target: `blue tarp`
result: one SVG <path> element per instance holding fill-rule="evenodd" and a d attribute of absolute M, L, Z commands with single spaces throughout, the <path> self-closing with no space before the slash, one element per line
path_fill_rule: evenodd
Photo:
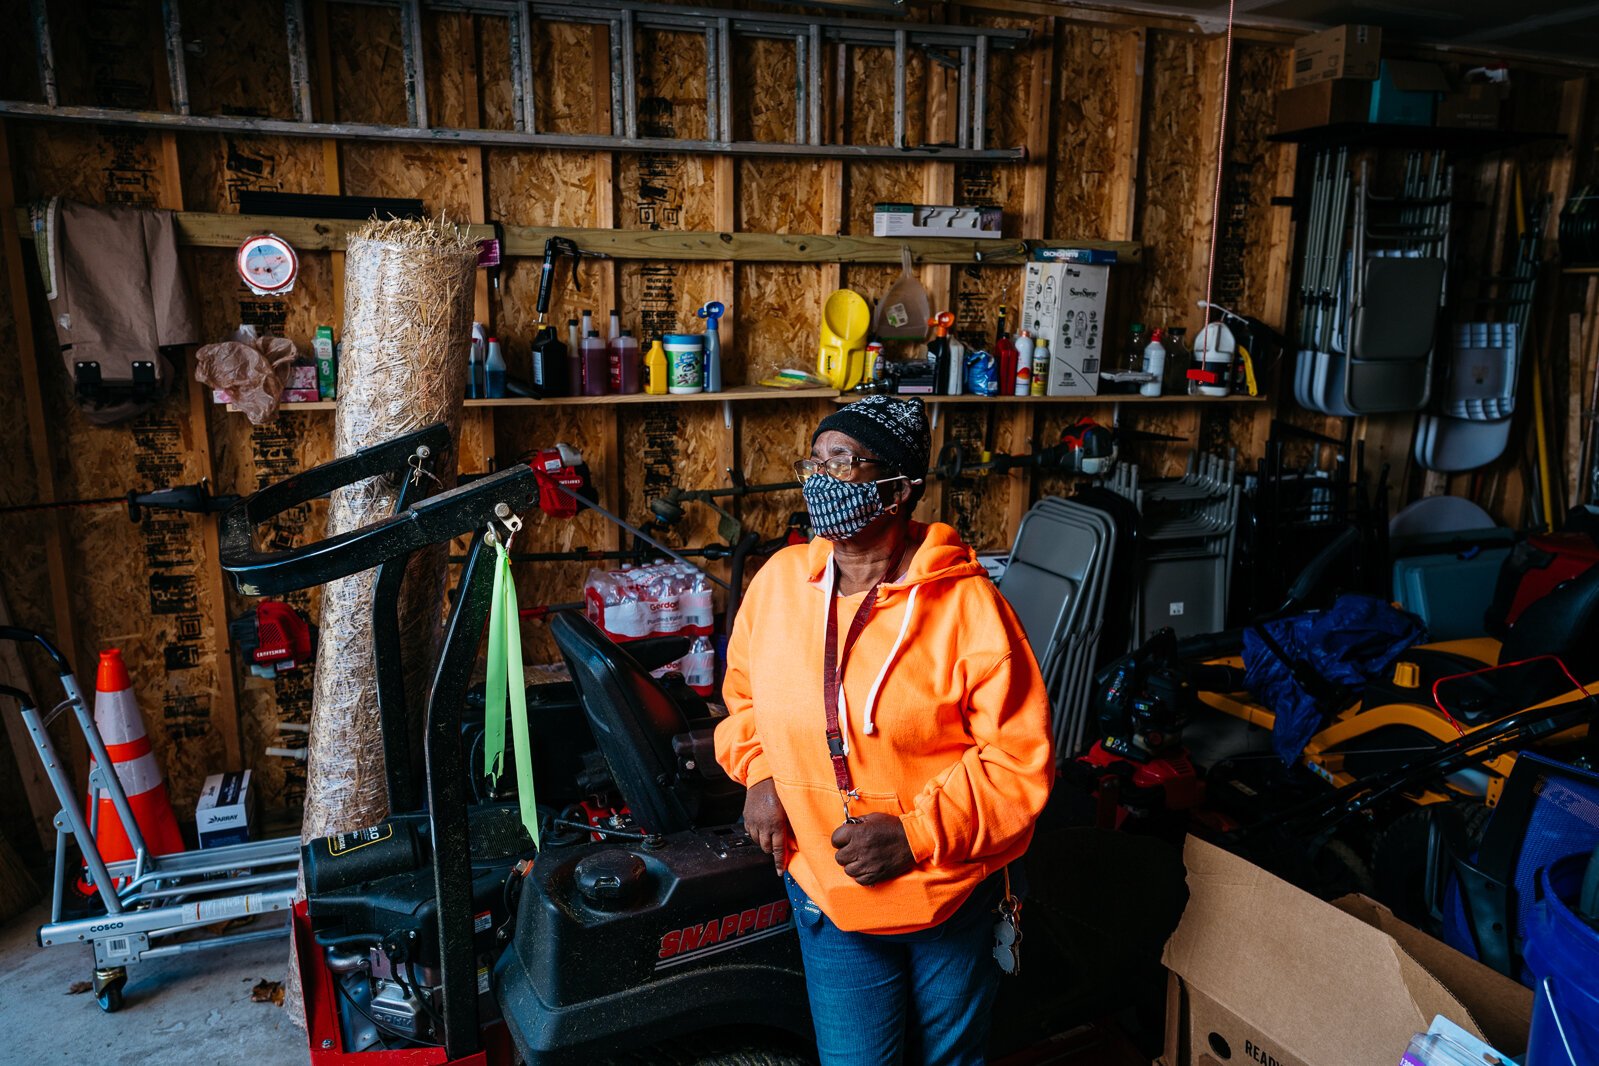
<path fill-rule="evenodd" d="M 1424 639 L 1426 630 L 1417 618 L 1376 597 L 1348 594 L 1339 597 L 1329 609 L 1270 622 L 1265 626 L 1270 636 L 1289 657 L 1327 682 L 1358 694 L 1370 679 L 1383 675 L 1401 652 Z M 1288 665 L 1263 640 L 1256 626 L 1246 628 L 1243 653 L 1248 691 L 1275 714 L 1272 747 L 1287 766 L 1295 763 L 1310 738 L 1322 727 L 1325 716 L 1343 708 L 1322 705 L 1295 680 Z"/>

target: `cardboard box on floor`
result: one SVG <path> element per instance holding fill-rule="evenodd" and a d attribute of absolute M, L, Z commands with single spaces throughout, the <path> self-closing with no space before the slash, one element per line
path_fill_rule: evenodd
<path fill-rule="evenodd" d="M 1384 907 L 1361 895 L 1326 903 L 1238 857 L 1192 837 L 1184 847 L 1190 897 L 1180 923 L 1165 947 L 1163 961 L 1170 973 L 1163 1066 L 1211 1066 L 1241 1062 L 1271 1066 L 1386 1066 L 1399 1063 L 1413 1034 L 1426 1031 L 1434 1016 L 1442 1014 L 1510 1055 L 1525 1049 L 1532 1008 L 1532 992 L 1404 923 Z"/>

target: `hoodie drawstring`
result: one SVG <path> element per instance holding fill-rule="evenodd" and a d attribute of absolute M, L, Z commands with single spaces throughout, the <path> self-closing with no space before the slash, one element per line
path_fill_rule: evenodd
<path fill-rule="evenodd" d="M 906 639 L 920 586 L 913 586 L 910 591 L 903 620 L 898 635 L 869 692 L 865 709 L 863 730 L 868 736 L 874 732 L 874 713 L 879 693 L 891 666 L 895 660 Z M 845 704 L 841 687 L 840 698 L 841 709 Z"/>
<path fill-rule="evenodd" d="M 910 589 L 904 616 L 897 636 L 868 693 L 864 714 L 863 733 L 870 736 L 875 730 L 875 709 L 880 692 L 891 667 L 905 643 L 909 630 L 920 586 L 914 584 Z M 826 606 L 822 620 L 822 627 L 825 634 L 829 614 L 832 610 L 837 579 L 836 563 L 830 554 L 823 571 L 822 589 Z M 841 682 L 838 697 L 840 730 L 842 734 L 845 754 L 848 755 L 850 731 L 848 724 L 849 712 L 846 696 Z"/>

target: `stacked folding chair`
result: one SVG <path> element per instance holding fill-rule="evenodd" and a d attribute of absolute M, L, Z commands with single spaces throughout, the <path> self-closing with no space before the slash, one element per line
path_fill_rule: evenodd
<path fill-rule="evenodd" d="M 1364 162 L 1353 190 L 1353 216 L 1345 235 L 1351 197 L 1351 177 L 1347 170 L 1347 150 L 1316 157 L 1303 258 L 1301 289 L 1300 344 L 1294 375 L 1295 400 L 1305 408 L 1340 417 L 1420 410 L 1428 404 L 1432 387 L 1434 334 L 1445 296 L 1453 173 L 1438 153 L 1425 160 L 1419 152 L 1408 156 L 1402 194 L 1394 197 L 1376 196 Z"/>
<path fill-rule="evenodd" d="M 1088 709 L 1090 688 L 1105 611 L 1106 592 L 1114 554 L 1116 531 L 1114 520 L 1103 511 L 1055 496 L 1038 501 L 1022 520 L 1008 565 L 997 586 L 1017 613 L 1037 657 L 1051 699 L 1057 757 L 1068 758 L 1082 752 L 1090 716 Z"/>
<path fill-rule="evenodd" d="M 1179 479 L 1141 484 L 1137 465 L 1121 463 L 1105 486 L 1135 502 L 1142 516 L 1138 535 L 1141 546 L 1139 590 L 1133 604 L 1135 641 L 1142 641 L 1161 627 L 1172 627 L 1180 637 L 1218 631 L 1226 628 L 1229 582 L 1235 549 L 1241 492 L 1235 459 L 1191 453 L 1185 474 Z"/>

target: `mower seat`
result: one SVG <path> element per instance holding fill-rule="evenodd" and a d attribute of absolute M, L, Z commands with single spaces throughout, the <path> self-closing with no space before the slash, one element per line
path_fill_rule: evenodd
<path fill-rule="evenodd" d="M 1499 663 L 1509 663 L 1542 655 L 1553 655 L 1565 662 L 1579 680 L 1586 681 L 1599 677 L 1599 564 L 1527 606 L 1505 636 L 1499 658 Z"/>
<path fill-rule="evenodd" d="M 701 751 L 705 743 L 682 739 L 691 737 L 691 724 L 681 705 L 626 649 L 607 638 L 595 624 L 580 614 L 564 612 L 550 616 L 550 631 L 567 664 L 596 743 L 617 788 L 639 824 L 652 833 L 669 834 L 689 829 L 697 824 L 726 823 L 736 820 L 743 789 L 715 771 L 715 760 L 680 760 L 678 750 Z M 694 762 L 696 771 L 690 771 L 685 763 Z"/>

